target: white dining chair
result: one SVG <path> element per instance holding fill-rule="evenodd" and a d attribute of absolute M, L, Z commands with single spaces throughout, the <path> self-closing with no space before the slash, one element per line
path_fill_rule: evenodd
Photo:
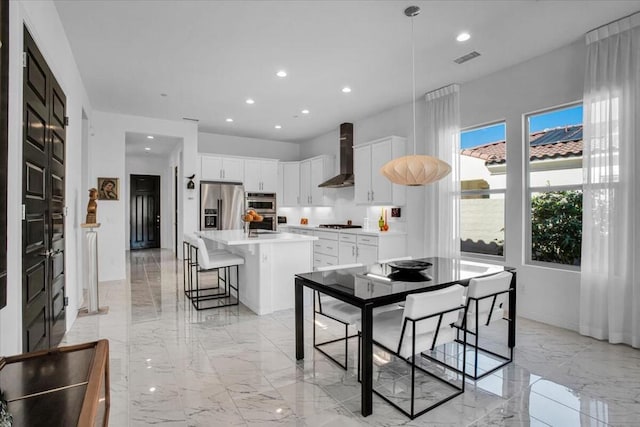
<path fill-rule="evenodd" d="M 355 324 L 360 318 L 360 309 L 352 305 L 329 296 L 318 291 L 314 291 L 314 317 L 313 342 L 315 348 L 345 370 L 348 368 L 348 340 L 359 335 L 348 336 L 348 327 Z M 319 343 L 316 342 L 316 316 L 317 314 L 331 319 L 344 325 L 344 337 Z M 343 340 L 345 343 L 345 355 L 344 364 L 322 349 L 321 347 L 332 343 L 338 342 Z M 320 272 L 325 272 L 343 269 L 361 267 L 364 265 L 357 263 L 355 264 L 332 265 L 317 268 L 316 270 Z"/>
<path fill-rule="evenodd" d="M 456 329 L 453 325 L 459 317 L 459 313 L 464 312 L 465 306 L 461 303 L 464 292 L 464 287 L 460 285 L 453 285 L 443 289 L 412 294 L 407 296 L 404 308 L 373 314 L 373 338 L 374 344 L 406 361 L 411 367 L 411 397 L 409 411 L 403 408 L 395 402 L 374 388 L 374 392 L 404 414 L 413 419 L 456 397 L 464 392 L 464 375 L 460 375 L 460 384 L 455 383 L 436 371 L 432 372 L 416 364 L 416 356 L 426 351 L 433 351 L 437 346 L 456 341 Z M 426 408 L 419 410 L 415 409 L 416 379 L 416 369 L 449 386 L 453 392 L 429 404 Z M 389 375 L 399 375 L 390 370 Z M 427 396 L 422 396 L 422 400 L 431 398 Z M 440 366 L 448 367 L 437 361 Z"/>
<path fill-rule="evenodd" d="M 473 367 L 473 373 L 468 373 L 465 365 L 465 374 L 474 379 L 479 379 L 499 369 L 512 361 L 513 357 L 513 348 L 509 348 L 507 356 L 495 352 L 479 346 L 479 340 L 481 327 L 486 327 L 495 322 L 502 320 L 511 321 L 505 318 L 505 310 L 513 276 L 511 272 L 504 271 L 491 276 L 475 279 L 471 279 L 465 293 L 466 307 L 465 313 L 461 313 L 455 325 L 460 329 L 464 329 L 467 334 L 474 336 L 474 345 L 469 344 L 473 349 L 474 362 Z M 496 357 L 501 363 L 486 370 L 478 375 L 478 359 L 479 351 Z"/>

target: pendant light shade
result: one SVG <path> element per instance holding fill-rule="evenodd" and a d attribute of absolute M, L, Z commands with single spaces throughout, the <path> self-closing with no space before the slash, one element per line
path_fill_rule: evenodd
<path fill-rule="evenodd" d="M 450 165 L 439 159 L 431 156 L 415 155 L 404 156 L 394 159 L 386 163 L 380 170 L 383 175 L 392 182 L 396 184 L 411 186 L 422 186 L 437 181 L 441 179 L 450 173 L 451 169 Z"/>
<path fill-rule="evenodd" d="M 411 18 L 412 32 L 411 36 L 412 48 L 412 89 L 413 123 L 413 155 L 404 156 L 392 160 L 388 162 L 380 169 L 380 173 L 395 184 L 411 186 L 422 186 L 440 180 L 451 172 L 451 166 L 445 162 L 437 158 L 430 156 L 416 154 L 416 123 L 415 100 L 415 49 L 413 33 L 413 18 L 420 13 L 420 8 L 416 6 L 409 6 L 404 12 L 407 17 Z"/>

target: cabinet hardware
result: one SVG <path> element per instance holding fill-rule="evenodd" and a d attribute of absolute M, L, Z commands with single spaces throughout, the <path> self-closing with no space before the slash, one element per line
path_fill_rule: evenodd
<path fill-rule="evenodd" d="M 356 257 L 355 256 L 355 246 L 352 246 L 352 256 Z"/>
<path fill-rule="evenodd" d="M 374 201 L 374 192 L 372 189 L 371 194 L 371 201 Z"/>

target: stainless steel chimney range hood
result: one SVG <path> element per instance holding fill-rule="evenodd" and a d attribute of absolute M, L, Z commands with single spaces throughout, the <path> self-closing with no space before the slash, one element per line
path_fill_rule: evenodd
<path fill-rule="evenodd" d="M 353 123 L 342 123 L 340 126 L 340 174 L 318 185 L 318 187 L 327 188 L 341 188 L 354 186 L 353 161 Z"/>

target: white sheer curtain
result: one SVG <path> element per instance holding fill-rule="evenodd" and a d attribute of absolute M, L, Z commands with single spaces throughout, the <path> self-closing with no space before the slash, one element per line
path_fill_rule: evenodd
<path fill-rule="evenodd" d="M 640 348 L 640 172 L 640 93 L 640 14 L 636 14 L 588 33 L 586 37 L 588 50 L 584 97 L 584 147 L 583 151 L 584 181 L 580 311 L 580 333 L 615 343 L 625 343 Z"/>
<path fill-rule="evenodd" d="M 451 173 L 438 182 L 427 186 L 425 212 L 432 214 L 425 218 L 429 222 L 425 229 L 425 238 L 426 252 L 430 255 L 456 258 L 460 256 L 459 206 L 460 190 L 459 174 L 460 126 L 459 85 L 453 84 L 426 94 L 426 119 L 425 126 L 426 152 L 448 163 L 452 168 Z"/>

